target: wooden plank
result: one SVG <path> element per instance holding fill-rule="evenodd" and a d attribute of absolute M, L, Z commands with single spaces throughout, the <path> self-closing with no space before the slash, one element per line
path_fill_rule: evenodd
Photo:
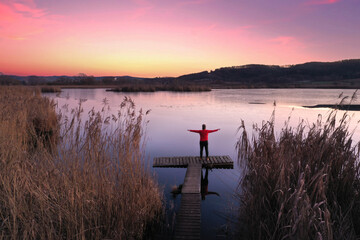
<path fill-rule="evenodd" d="M 201 185 L 201 173 L 203 165 L 211 165 L 215 168 L 233 168 L 233 162 L 229 156 L 211 156 L 209 162 L 204 157 L 202 161 L 198 156 L 181 156 L 177 157 L 162 157 L 153 159 L 153 167 L 187 167 L 186 173 L 182 189 L 181 205 L 176 217 L 176 221 L 174 239 L 193 239 L 200 240 L 201 224 L 201 210 L 200 205 L 201 199 L 200 195 Z"/>
<path fill-rule="evenodd" d="M 194 239 L 199 240 L 201 236 L 200 237 L 201 227 L 201 216 L 200 209 L 201 211 L 200 204 L 201 203 L 200 192 L 195 194 L 182 194 L 181 203 L 180 208 L 176 217 L 176 221 L 174 239 Z"/>
<path fill-rule="evenodd" d="M 182 189 L 182 193 L 200 193 L 201 177 L 201 173 L 202 165 L 200 164 L 192 164 L 192 163 L 188 165 L 186 174 L 183 185 Z"/>
<path fill-rule="evenodd" d="M 192 164 L 202 164 L 204 165 L 213 164 L 213 168 L 233 168 L 233 162 L 231 158 L 227 155 L 228 156 L 212 156 L 210 157 L 210 161 L 208 161 L 204 157 L 202 161 L 198 156 L 187 156 L 171 157 L 166 157 L 154 158 L 153 161 L 153 167 L 187 167 L 187 165 Z"/>

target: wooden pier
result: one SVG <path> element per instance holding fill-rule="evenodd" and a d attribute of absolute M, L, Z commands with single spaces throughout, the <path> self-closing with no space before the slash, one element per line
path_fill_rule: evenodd
<path fill-rule="evenodd" d="M 164 157 L 154 158 L 153 163 L 153 167 L 182 168 L 187 168 L 190 163 L 193 164 L 202 164 L 204 168 L 205 167 L 218 168 L 228 168 L 232 169 L 233 167 L 233 163 L 232 159 L 228 156 L 213 156 L 209 157 L 209 160 L 206 160 L 206 158 L 200 159 L 200 157 L 188 156 L 181 156 L 179 157 Z"/>
<path fill-rule="evenodd" d="M 176 216 L 176 222 L 174 235 L 174 239 L 192 239 L 197 240 L 201 238 L 200 234 L 201 230 L 201 175 L 202 167 L 221 168 L 233 168 L 233 162 L 229 156 L 211 156 L 208 161 L 206 158 L 201 159 L 198 157 L 186 156 L 184 157 L 166 157 L 154 158 L 153 163 L 153 167 L 187 168 L 187 169 L 183 185 L 181 191 L 181 203 L 180 208 Z"/>

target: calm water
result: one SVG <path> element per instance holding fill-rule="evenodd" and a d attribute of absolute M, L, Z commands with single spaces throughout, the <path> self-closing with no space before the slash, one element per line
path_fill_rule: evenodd
<path fill-rule="evenodd" d="M 249 133 L 253 123 L 261 124 L 263 120 L 268 120 L 274 109 L 273 104 L 276 100 L 275 117 L 275 125 L 278 132 L 291 114 L 290 125 L 297 125 L 302 118 L 311 123 L 317 120 L 318 114 L 326 115 L 330 109 L 306 109 L 301 106 L 320 104 L 330 104 L 339 102 L 338 96 L 342 92 L 350 97 L 354 91 L 334 89 L 330 90 L 300 89 L 266 89 L 214 90 L 210 92 L 198 93 L 175 93 L 167 92 L 145 93 L 121 93 L 107 92 L 103 89 L 65 89 L 60 95 L 50 94 L 45 94 L 56 99 L 60 107 L 67 103 L 70 108 L 75 107 L 81 98 L 87 100 L 82 104 L 86 112 L 94 107 L 100 111 L 104 97 L 109 100 L 110 110 L 116 112 L 125 95 L 131 97 L 139 109 L 151 110 L 151 114 L 146 117 L 149 122 L 147 128 L 146 153 L 150 163 L 154 157 L 166 156 L 199 155 L 199 138 L 198 134 L 188 132 L 187 129 L 200 129 L 202 124 L 206 123 L 208 129 L 220 128 L 220 131 L 209 135 L 209 149 L 210 155 L 229 155 L 236 162 L 237 157 L 235 146 L 238 137 L 237 130 L 243 118 Z M 236 211 L 238 203 L 232 194 L 237 187 L 241 172 L 236 163 L 235 168 L 231 170 L 215 169 L 209 172 L 209 191 L 217 192 L 220 196 L 209 195 L 201 202 L 202 230 L 202 239 L 213 239 L 215 234 L 225 230 L 229 223 L 227 217 Z M 180 196 L 173 200 L 170 192 L 172 186 L 182 184 L 185 174 L 185 169 L 162 168 L 153 170 L 164 190 L 168 205 L 178 207 Z M 351 130 L 359 119 L 357 112 L 351 112 L 353 116 Z M 360 139 L 360 130 L 355 129 L 355 139 Z"/>

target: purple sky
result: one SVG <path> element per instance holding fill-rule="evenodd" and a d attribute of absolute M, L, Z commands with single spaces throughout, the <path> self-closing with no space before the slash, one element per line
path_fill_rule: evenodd
<path fill-rule="evenodd" d="M 131 0 L 127 1 L 109 0 L 98 1 L 92 0 L 17 0 L 0 0 L 0 71 L 7 74 L 49 74 L 75 74 L 81 72 L 97 75 L 106 75 L 125 74 L 141 76 L 173 76 L 197 71 L 210 70 L 220 67 L 257 63 L 286 65 L 312 61 L 334 61 L 343 59 L 360 58 L 360 0 L 261 0 L 244 1 L 224 0 Z"/>

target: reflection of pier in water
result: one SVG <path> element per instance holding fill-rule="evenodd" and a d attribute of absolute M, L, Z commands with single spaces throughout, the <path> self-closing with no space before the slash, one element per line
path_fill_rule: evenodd
<path fill-rule="evenodd" d="M 168 157 L 154 158 L 153 167 L 170 167 L 187 168 L 187 170 L 181 192 L 181 205 L 176 218 L 175 232 L 174 239 L 200 239 L 201 217 L 201 210 L 200 206 L 201 198 L 201 179 L 202 167 L 215 168 L 233 168 L 233 162 L 229 156 L 215 156 L 209 157 L 209 160 L 202 160 L 198 157 L 185 156 L 187 157 Z"/>

